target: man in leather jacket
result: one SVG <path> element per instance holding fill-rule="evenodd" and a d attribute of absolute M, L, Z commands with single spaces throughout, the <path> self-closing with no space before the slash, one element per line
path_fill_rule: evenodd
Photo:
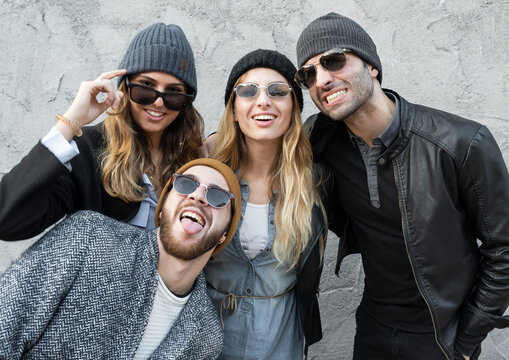
<path fill-rule="evenodd" d="M 499 148 L 488 129 L 481 124 L 441 111 L 410 103 L 395 92 L 381 88 L 382 66 L 372 39 L 355 21 L 332 12 L 313 21 L 304 29 L 297 43 L 298 70 L 295 78 L 301 87 L 308 88 L 312 99 L 320 111 L 307 120 L 315 161 L 329 165 L 334 175 L 334 189 L 326 202 L 330 229 L 340 237 L 336 274 L 344 256 L 356 252 L 361 252 L 366 277 L 363 297 L 356 314 L 357 328 L 354 344 L 354 359 L 478 359 L 481 343 L 491 329 L 509 327 L 509 317 L 502 316 L 509 302 L 509 176 Z"/>

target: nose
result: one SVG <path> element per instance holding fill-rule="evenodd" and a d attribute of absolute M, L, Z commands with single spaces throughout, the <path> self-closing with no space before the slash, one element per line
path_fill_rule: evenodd
<path fill-rule="evenodd" d="M 333 80 L 331 73 L 322 68 L 320 65 L 316 65 L 318 66 L 315 66 L 316 71 L 316 75 L 315 84 L 317 88 L 326 88 Z"/>
<path fill-rule="evenodd" d="M 259 91 L 258 95 L 256 99 L 256 105 L 259 106 L 269 106 L 271 102 L 271 99 L 269 95 L 268 94 L 268 90 L 265 88 L 260 88 Z"/>
<path fill-rule="evenodd" d="M 192 193 L 188 195 L 188 198 L 208 206 L 208 202 L 206 198 L 207 187 L 205 185 L 201 184 L 192 192 Z"/>
<path fill-rule="evenodd" d="M 159 96 L 159 98 L 158 96 L 154 102 L 154 105 L 158 107 L 160 107 L 164 106 L 163 100 L 161 96 Z"/>

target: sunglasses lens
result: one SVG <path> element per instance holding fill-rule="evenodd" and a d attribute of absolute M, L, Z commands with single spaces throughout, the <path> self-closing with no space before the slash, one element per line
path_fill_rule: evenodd
<path fill-rule="evenodd" d="M 246 98 L 255 97 L 257 96 L 259 88 L 254 84 L 239 84 L 235 89 L 237 96 Z"/>
<path fill-rule="evenodd" d="M 271 97 L 283 97 L 287 96 L 290 92 L 290 88 L 287 84 L 283 83 L 273 83 L 268 85 L 267 89 L 268 93 Z"/>
<path fill-rule="evenodd" d="M 296 79 L 298 83 L 301 87 L 309 88 L 314 83 L 316 76 L 316 70 L 315 66 L 311 64 L 312 65 L 306 65 L 302 67 L 298 70 L 296 75 Z"/>
<path fill-rule="evenodd" d="M 333 72 L 338 71 L 343 68 L 346 63 L 346 57 L 344 52 L 335 51 L 326 54 L 321 57 L 319 61 L 323 68 L 328 71 Z"/>
<path fill-rule="evenodd" d="M 152 104 L 156 99 L 157 95 L 154 90 L 149 89 L 139 86 L 132 86 L 130 90 L 130 98 L 135 102 L 142 105 L 147 105 Z"/>
<path fill-rule="evenodd" d="M 175 190 L 179 193 L 183 195 L 188 195 L 194 192 L 198 186 L 198 184 L 194 180 L 189 178 L 185 176 L 179 176 L 174 179 L 173 186 Z"/>
<path fill-rule="evenodd" d="M 212 187 L 207 187 L 206 194 L 206 198 L 208 203 L 213 207 L 217 208 L 221 208 L 225 206 L 229 203 L 230 198 L 230 194 L 226 191 L 220 188 Z M 174 175 L 173 187 L 179 194 L 183 195 L 187 195 L 192 194 L 196 190 L 199 185 L 195 180 L 183 175 Z"/>
<path fill-rule="evenodd" d="M 207 198 L 207 202 L 212 206 L 217 208 L 221 208 L 227 205 L 229 201 L 230 197 L 229 194 L 222 190 L 217 188 L 211 187 L 212 188 L 208 188 L 206 198 Z"/>
<path fill-rule="evenodd" d="M 163 100 L 165 107 L 170 110 L 180 111 L 180 110 L 184 109 L 187 104 L 188 100 L 188 99 L 184 94 L 174 93 L 170 93 L 172 94 L 168 94 L 164 95 Z"/>

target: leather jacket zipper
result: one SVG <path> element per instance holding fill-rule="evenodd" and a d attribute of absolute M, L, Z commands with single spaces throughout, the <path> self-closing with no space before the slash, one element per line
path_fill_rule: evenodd
<path fill-rule="evenodd" d="M 435 320 L 430 306 L 427 298 L 425 297 L 418 280 L 415 271 L 414 266 L 411 259 L 406 235 L 406 226 L 405 218 L 402 213 L 406 213 L 406 209 L 402 203 L 400 193 L 401 195 L 400 185 L 397 174 L 397 168 L 399 171 L 400 165 L 398 159 L 394 158 L 393 164 L 394 176 L 398 194 L 398 200 L 401 213 L 402 231 L 406 251 L 407 255 L 412 271 L 415 282 L 420 294 L 425 302 L 431 317 L 435 338 L 435 340 L 439 347 L 446 357 L 447 360 L 451 360 L 451 359 L 440 343 L 438 339 L 438 335 Z"/>

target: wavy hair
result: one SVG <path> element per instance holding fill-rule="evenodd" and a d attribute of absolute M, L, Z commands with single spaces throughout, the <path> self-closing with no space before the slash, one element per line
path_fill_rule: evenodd
<path fill-rule="evenodd" d="M 301 253 L 308 244 L 311 234 L 312 209 L 314 204 L 321 204 L 313 179 L 312 168 L 312 152 L 310 143 L 302 127 L 300 110 L 296 97 L 292 91 L 293 106 L 290 124 L 281 141 L 281 147 L 271 168 L 271 184 L 269 190 L 269 198 L 277 192 L 275 210 L 276 235 L 273 248 L 274 254 L 280 263 L 288 265 L 290 269 L 297 265 Z M 248 165 L 247 147 L 244 136 L 237 122 L 234 121 L 234 110 L 235 92 L 232 92 L 220 122 L 212 153 L 213 157 L 227 164 L 233 169 L 238 169 L 238 179 L 242 178 Z M 236 82 L 234 87 L 241 83 L 245 77 L 245 73 Z M 323 252 L 323 236 L 320 240 L 320 247 Z"/>
<path fill-rule="evenodd" d="M 106 145 L 100 152 L 99 156 L 102 173 L 102 183 L 106 191 L 110 196 L 119 198 L 127 202 L 135 202 L 143 200 L 147 195 L 142 184 L 143 173 L 155 172 L 155 166 L 151 161 L 149 140 L 145 136 L 131 116 L 129 104 L 127 87 L 124 80 L 118 88 L 124 95 L 117 110 L 109 112 L 103 123 L 103 135 Z M 204 121 L 191 102 L 164 131 L 161 140 L 160 147 L 162 151 L 162 166 L 159 179 L 159 184 L 165 184 L 174 172 L 185 163 L 201 156 L 201 148 L 203 141 Z"/>

